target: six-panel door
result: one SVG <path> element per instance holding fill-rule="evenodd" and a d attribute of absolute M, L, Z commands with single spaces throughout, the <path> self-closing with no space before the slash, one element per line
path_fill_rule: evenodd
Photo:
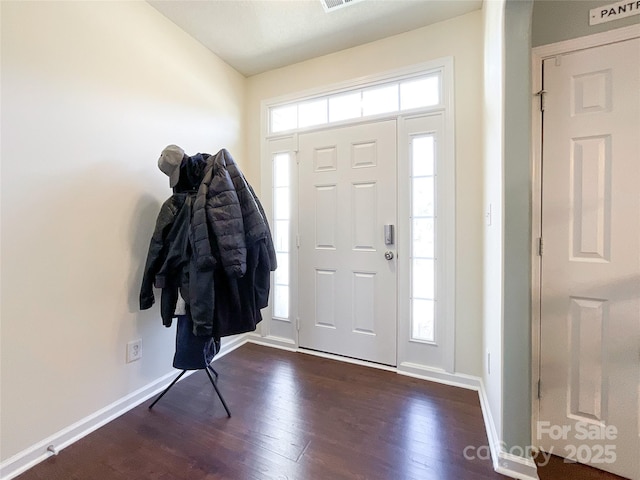
<path fill-rule="evenodd" d="M 299 135 L 299 220 L 300 242 L 299 256 L 300 302 L 300 321 L 299 344 L 303 347 L 395 366 L 397 329 L 396 314 L 396 273 L 395 244 L 385 245 L 384 225 L 396 225 L 396 120 L 388 120 Z"/>

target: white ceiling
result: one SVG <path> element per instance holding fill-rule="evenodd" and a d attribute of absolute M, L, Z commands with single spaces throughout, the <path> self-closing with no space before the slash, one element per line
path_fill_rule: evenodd
<path fill-rule="evenodd" d="M 246 76 L 252 75 L 373 41 L 461 15 L 481 8 L 483 0 L 366 0 L 326 13 L 319 0 L 147 0 L 151 5 L 233 67 Z"/>

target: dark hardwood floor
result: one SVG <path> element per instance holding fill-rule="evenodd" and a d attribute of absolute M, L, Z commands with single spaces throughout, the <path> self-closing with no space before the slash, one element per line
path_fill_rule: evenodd
<path fill-rule="evenodd" d="M 490 459 L 465 459 L 463 452 L 488 445 L 477 392 L 419 380 L 389 372 L 251 344 L 247 344 L 214 362 L 214 366 L 220 374 L 218 384 L 231 410 L 232 418 L 228 418 L 205 373 L 199 371 L 179 383 L 150 411 L 150 400 L 108 424 L 21 475 L 18 480 L 268 480 L 342 480 L 366 479 L 395 480 L 483 480 L 508 478 L 494 472 Z M 551 467 L 545 467 L 541 479 L 593 478 L 554 476 Z"/>
<path fill-rule="evenodd" d="M 540 459 L 535 459 L 538 466 L 538 474 L 541 480 L 551 479 L 574 480 L 626 480 L 622 477 L 615 475 L 587 466 L 573 462 L 567 461 L 564 458 L 552 455 L 547 465 L 540 465 Z"/>

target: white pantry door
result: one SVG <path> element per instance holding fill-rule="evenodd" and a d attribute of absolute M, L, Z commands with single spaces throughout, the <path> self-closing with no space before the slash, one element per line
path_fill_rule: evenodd
<path fill-rule="evenodd" d="M 546 92 L 543 131 L 542 230 L 543 244 L 541 279 L 541 395 L 537 439 L 544 450 L 635 480 L 640 479 L 639 395 L 640 373 L 640 38 L 563 55 L 544 61 L 544 88 Z"/>
<path fill-rule="evenodd" d="M 396 273 L 395 244 L 385 244 L 384 225 L 396 225 L 396 120 L 388 120 L 299 135 L 299 232 L 300 236 L 299 259 L 299 343 L 302 347 L 390 365 L 396 365 Z"/>

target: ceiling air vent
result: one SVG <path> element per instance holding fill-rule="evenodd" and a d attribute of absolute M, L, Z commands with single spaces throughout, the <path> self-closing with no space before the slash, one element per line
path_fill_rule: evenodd
<path fill-rule="evenodd" d="M 362 0 L 320 0 L 325 11 L 325 12 L 329 12 L 334 11 L 347 6 L 364 1 Z"/>

